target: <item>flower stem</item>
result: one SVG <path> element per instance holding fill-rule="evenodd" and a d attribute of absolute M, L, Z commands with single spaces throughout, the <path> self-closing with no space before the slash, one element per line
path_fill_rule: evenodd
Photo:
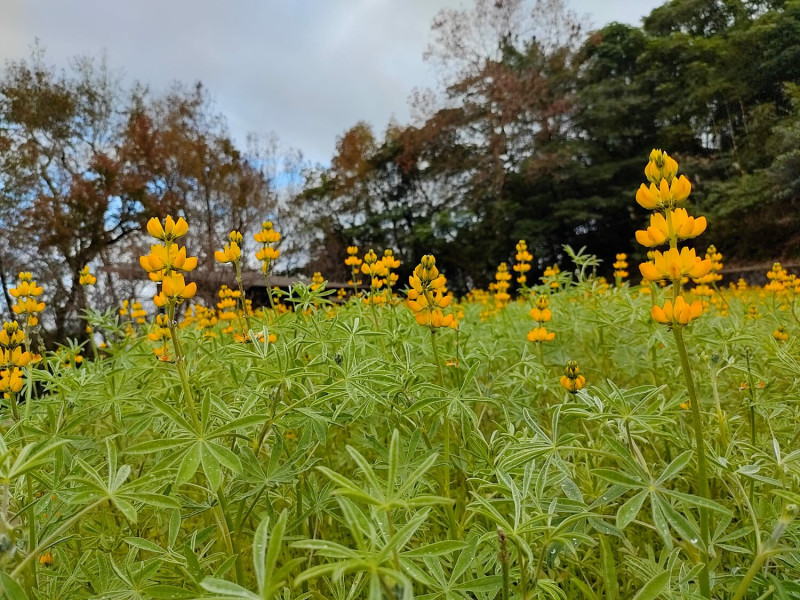
<path fill-rule="evenodd" d="M 436 365 L 437 369 L 439 384 L 443 386 L 444 384 L 444 378 L 440 358 L 439 359 L 438 346 L 436 336 L 436 331 L 433 329 L 431 329 L 431 339 L 433 354 L 434 361 Z"/>
<path fill-rule="evenodd" d="M 240 301 L 242 313 L 244 314 L 247 326 L 247 330 L 245 333 L 245 338 L 249 338 L 250 332 L 252 329 L 250 317 L 247 308 L 247 306 L 243 284 L 240 261 L 236 260 L 234 263 L 236 271 L 236 278 L 238 287 L 240 294 Z"/>
<path fill-rule="evenodd" d="M 498 535 L 500 548 L 499 553 L 499 562 L 501 563 L 502 585 L 502 600 L 510 600 L 509 558 L 507 548 L 507 540 L 505 532 L 502 529 L 498 528 Z"/>
<path fill-rule="evenodd" d="M 238 550 L 238 544 L 234 547 L 233 523 L 230 517 L 227 500 L 223 490 L 224 482 L 221 482 L 216 494 L 222 519 L 220 523 L 224 526 L 223 533 L 228 551 L 231 555 L 235 556 L 235 582 L 238 583 L 244 580 L 243 568 L 241 558 L 241 554 Z M 237 543 L 239 537 L 236 535 Z"/>
<path fill-rule="evenodd" d="M 17 406 L 16 392 L 10 391 L 8 393 L 8 399 L 14 421 L 19 421 L 19 414 Z"/>
<path fill-rule="evenodd" d="M 33 482 L 30 472 L 26 477 L 27 490 L 28 518 L 28 530 L 29 535 L 28 542 L 28 548 L 36 548 L 37 540 L 36 517 L 35 512 L 35 500 Z M 30 585 L 29 592 L 37 588 L 36 561 L 31 562 L 30 577 Z"/>
<path fill-rule="evenodd" d="M 270 306 L 270 308 L 274 310 L 275 306 L 270 283 L 270 266 L 271 265 L 267 264 L 264 273 L 266 288 L 267 295 Z"/>
<path fill-rule="evenodd" d="M 185 369 L 184 358 L 177 331 L 177 325 L 174 319 L 175 315 L 175 304 L 171 303 L 168 309 L 169 329 L 175 353 L 175 362 L 183 388 L 186 403 L 194 424 L 199 431 L 200 425 L 195 406 L 194 398 Z"/>
<path fill-rule="evenodd" d="M 711 500 L 707 472 L 702 418 L 689 360 L 680 325 L 672 328 L 687 386 L 694 429 L 697 460 L 697 472 L 699 491 L 699 495 L 706 499 Z M 699 576 L 700 590 L 703 597 L 711 598 L 710 580 L 708 567 L 709 557 L 708 548 L 710 544 L 710 526 L 708 508 L 700 507 L 700 529 L 703 545 L 702 556 L 704 564 Z"/>

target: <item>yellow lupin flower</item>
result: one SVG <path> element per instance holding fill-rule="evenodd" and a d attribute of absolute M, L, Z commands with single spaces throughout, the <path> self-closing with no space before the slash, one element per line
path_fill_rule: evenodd
<path fill-rule="evenodd" d="M 175 273 L 173 274 L 164 276 L 162 282 L 162 289 L 160 293 L 155 296 L 154 301 L 157 307 L 162 308 L 171 302 L 177 304 L 192 298 L 196 294 L 197 288 L 195 282 L 186 283 L 182 274 Z"/>
<path fill-rule="evenodd" d="M 524 285 L 527 281 L 527 274 L 531 268 L 531 262 L 533 259 L 533 255 L 528 250 L 526 240 L 520 240 L 517 244 L 515 258 L 516 262 L 512 267 L 514 271 L 518 273 L 517 281 L 520 285 Z"/>
<path fill-rule="evenodd" d="M 270 221 L 264 221 L 262 224 L 262 230 L 254 235 L 255 241 L 261 244 L 274 244 L 280 241 L 281 235 L 278 231 L 274 230 L 274 224 Z"/>
<path fill-rule="evenodd" d="M 369 276 L 370 288 L 370 294 L 362 300 L 367 304 L 383 304 L 386 300 L 385 296 L 379 293 L 386 282 L 386 277 L 390 274 L 382 257 L 380 260 L 376 254 L 372 249 L 365 255 L 361 268 L 362 274 Z"/>
<path fill-rule="evenodd" d="M 435 258 L 431 255 L 424 255 L 409 279 L 409 289 L 407 293 L 407 306 L 413 313 L 418 324 L 429 327 L 433 331 L 439 328 L 446 327 L 457 329 L 459 321 L 451 314 L 445 315 L 443 311 L 450 305 L 452 298 L 447 292 L 445 276 L 441 274 L 435 264 Z"/>
<path fill-rule="evenodd" d="M 695 278 L 695 282 L 699 284 L 713 284 L 716 282 L 721 280 L 723 276 L 720 272 L 723 267 L 722 258 L 722 254 L 717 251 L 716 247 L 712 244 L 708 248 L 706 252 L 705 258 L 711 262 L 711 268 L 709 273 L 699 278 Z"/>
<path fill-rule="evenodd" d="M 359 251 L 358 246 L 348 246 L 347 251 L 348 256 L 345 260 L 345 265 L 353 267 L 360 267 L 362 261 L 357 255 Z"/>
<path fill-rule="evenodd" d="M 86 286 L 95 285 L 97 280 L 96 276 L 91 273 L 88 264 L 81 269 L 79 276 L 79 285 Z"/>
<path fill-rule="evenodd" d="M 153 218 L 148 221 L 147 230 L 152 236 L 163 241 L 163 245 L 153 245 L 149 254 L 140 258 L 140 264 L 144 270 L 148 272 L 150 279 L 161 283 L 161 291 L 154 296 L 154 302 L 158 308 L 166 307 L 171 319 L 174 314 L 175 308 L 178 304 L 193 297 L 196 293 L 196 283 L 187 284 L 181 271 L 186 272 L 193 270 L 197 265 L 197 257 L 188 257 L 185 247 L 178 247 L 174 240 L 185 235 L 188 230 L 188 225 L 182 217 L 176 222 L 168 215 L 163 224 L 158 218 Z"/>
<path fill-rule="evenodd" d="M 685 209 L 677 208 L 668 212 L 671 220 L 673 234 L 680 240 L 697 237 L 705 231 L 707 224 L 705 217 L 691 218 Z M 665 243 L 669 240 L 670 232 L 667 217 L 661 213 L 653 213 L 650 219 L 650 225 L 647 229 L 636 231 L 635 236 L 637 241 L 642 245 L 648 247 L 654 247 Z"/>
<path fill-rule="evenodd" d="M 23 373 L 22 369 L 29 365 L 34 359 L 33 355 L 24 349 L 25 335 L 16 321 L 4 322 L 0 337 L 0 392 L 8 399 L 10 395 L 19 393 L 23 387 Z M 17 419 L 16 400 L 11 399 L 12 412 Z"/>
<path fill-rule="evenodd" d="M 706 230 L 707 223 L 704 217 L 691 217 L 685 209 L 675 206 L 687 198 L 691 191 L 691 185 L 684 175 L 677 177 L 678 163 L 661 150 L 652 150 L 645 173 L 651 185 L 641 185 L 636 196 L 637 202 L 644 207 L 656 211 L 650 218 L 650 224 L 646 229 L 635 232 L 637 241 L 644 246 L 653 247 L 666 243 L 670 246 L 667 251 L 648 251 L 649 262 L 640 263 L 639 268 L 644 280 L 654 282 L 672 282 L 673 298 L 661 306 L 655 303 L 650 313 L 657 322 L 671 326 L 685 326 L 702 314 L 703 308 L 702 301 L 698 300 L 690 304 L 681 295 L 681 286 L 690 278 L 699 283 L 706 283 L 714 265 L 709 257 L 702 259 L 696 255 L 696 249 L 685 247 L 678 249 L 678 241 L 694 238 Z"/>
<path fill-rule="evenodd" d="M 130 315 L 133 320 L 138 324 L 143 324 L 146 322 L 147 312 L 139 301 L 134 301 L 131 311 Z"/>
<path fill-rule="evenodd" d="M 627 254 L 623 253 L 618 253 L 615 258 L 616 259 L 612 266 L 615 269 L 614 274 L 617 286 L 621 283 L 623 279 L 627 278 L 629 276 L 629 272 L 627 271 L 628 265 L 627 258 Z"/>
<path fill-rule="evenodd" d="M 39 557 L 38 561 L 40 565 L 45 566 L 43 567 L 48 567 L 52 566 L 53 562 L 53 558 L 51 552 L 47 551 Z"/>
<path fill-rule="evenodd" d="M 23 318 L 23 323 L 29 327 L 35 327 L 38 323 L 38 316 L 46 307 L 45 303 L 37 299 L 43 294 L 43 287 L 37 285 L 30 272 L 20 272 L 18 277 L 19 281 L 16 287 L 9 289 L 9 294 L 18 301 L 11 307 L 14 314 Z"/>
<path fill-rule="evenodd" d="M 262 272 L 266 274 L 270 271 L 271 264 L 280 257 L 280 252 L 275 245 L 281 240 L 281 234 L 275 230 L 272 221 L 266 221 L 262 223 L 262 230 L 254 235 L 254 240 L 262 246 L 256 253 L 256 257 L 262 264 Z"/>
<path fill-rule="evenodd" d="M 232 241 L 228 244 L 225 244 L 223 251 L 215 251 L 214 255 L 217 262 L 224 263 L 222 264 L 238 261 L 241 255 L 241 250 L 238 244 Z"/>
<path fill-rule="evenodd" d="M 680 251 L 676 248 L 671 248 L 665 252 L 655 251 L 653 255 L 653 261 L 640 264 L 640 271 L 643 277 L 650 281 L 657 281 L 663 279 L 678 281 L 685 277 L 696 279 L 703 277 L 711 270 L 712 265 L 710 260 L 698 258 L 694 249 L 684 247 Z"/>
<path fill-rule="evenodd" d="M 648 164 L 645 169 L 645 174 L 650 181 L 657 184 L 663 179 L 670 183 L 673 181 L 678 169 L 678 163 L 667 154 L 659 149 L 653 149 L 650 154 Z"/>
<path fill-rule="evenodd" d="M 653 306 L 651 312 L 653 319 L 659 323 L 673 326 L 676 325 L 687 325 L 693 320 L 701 316 L 702 312 L 702 302 L 698 300 L 690 304 L 686 302 L 682 296 L 679 296 L 675 299 L 674 306 L 672 300 L 667 300 L 663 307 L 656 305 Z"/>
<path fill-rule="evenodd" d="M 560 269 L 556 263 L 554 265 L 546 267 L 541 278 L 542 282 L 548 285 L 552 289 L 557 289 L 561 286 L 558 281 L 558 276 L 560 273 Z"/>
<path fill-rule="evenodd" d="M 254 235 L 254 240 L 262 246 L 256 253 L 256 257 L 261 263 L 269 302 L 271 307 L 275 307 L 272 291 L 270 284 L 270 275 L 273 263 L 279 258 L 280 254 L 277 245 L 281 238 L 281 234 L 275 230 L 272 221 L 264 221 L 262 224 L 262 229 Z"/>
<path fill-rule="evenodd" d="M 536 327 L 527 333 L 527 340 L 531 342 L 539 342 L 552 341 L 555 337 L 555 332 L 548 332 L 545 327 Z"/>
<path fill-rule="evenodd" d="M 529 342 L 539 342 L 552 341 L 555 337 L 555 333 L 547 331 L 543 324 L 552 320 L 552 312 L 551 314 L 549 299 L 547 295 L 539 295 L 535 301 L 535 306 L 531 309 L 530 314 L 531 318 L 537 322 L 537 326 L 527 333 L 527 338 Z"/>
<path fill-rule="evenodd" d="M 779 341 L 784 341 L 788 340 L 789 336 L 784 326 L 779 326 L 772 334 L 773 338 Z"/>
<path fill-rule="evenodd" d="M 272 261 L 276 260 L 280 256 L 280 252 L 278 249 L 267 246 L 260 249 L 256 252 L 256 259 L 262 262 L 262 271 L 265 270 L 265 265 Z"/>
<path fill-rule="evenodd" d="M 377 254 L 372 249 L 365 255 L 361 269 L 362 273 L 371 277 L 385 277 L 387 273 L 386 267 L 383 260 L 378 258 Z"/>
<path fill-rule="evenodd" d="M 311 285 L 309 286 L 312 291 L 315 291 L 321 287 L 324 283 L 324 278 L 320 272 L 314 272 L 312 276 Z"/>
<path fill-rule="evenodd" d="M 153 237 L 165 242 L 170 242 L 184 236 L 188 231 L 188 224 L 182 216 L 175 222 L 171 216 L 167 216 L 163 224 L 158 218 L 154 217 L 149 220 L 146 227 L 149 234 Z"/>
<path fill-rule="evenodd" d="M 688 197 L 691 192 L 691 185 L 689 181 L 685 176 L 681 175 L 678 179 L 673 179 L 671 185 L 667 183 L 667 179 L 662 179 L 659 185 L 651 183 L 649 187 L 642 183 L 636 195 L 636 201 L 644 208 L 649 210 L 664 209 L 671 209 Z"/>
<path fill-rule="evenodd" d="M 399 267 L 401 263 L 394 255 L 393 251 L 390 249 L 385 249 L 383 258 L 381 259 L 386 270 L 385 280 L 387 300 L 392 301 L 393 297 L 392 290 L 400 277 L 393 271 Z"/>
<path fill-rule="evenodd" d="M 584 387 L 586 382 L 585 376 L 581 375 L 579 367 L 576 361 L 570 360 L 567 364 L 564 375 L 560 379 L 560 385 L 568 391 L 574 394 Z"/>
<path fill-rule="evenodd" d="M 510 281 L 512 276 L 508 269 L 507 263 L 503 262 L 499 265 L 495 275 L 494 292 L 495 307 L 499 309 L 507 305 L 511 298 L 508 292 L 510 285 Z"/>
<path fill-rule="evenodd" d="M 530 314 L 531 318 L 541 324 L 542 323 L 549 322 L 552 318 L 552 314 L 549 305 L 549 298 L 545 295 L 539 295 L 536 300 L 534 308 L 531 309 Z"/>
<path fill-rule="evenodd" d="M 359 277 L 360 268 L 363 261 L 358 256 L 359 249 L 358 246 L 353 245 L 347 247 L 347 253 L 348 255 L 344 262 L 351 269 L 351 275 L 348 284 L 354 286 L 360 285 L 362 282 Z"/>
<path fill-rule="evenodd" d="M 168 246 L 158 245 L 151 245 L 149 255 L 141 256 L 139 261 L 142 268 L 147 271 L 151 280 L 156 282 L 161 281 L 164 274 L 174 270 L 186 272 L 190 272 L 196 268 L 198 263 L 196 257 L 188 257 L 186 248 L 170 242 Z"/>

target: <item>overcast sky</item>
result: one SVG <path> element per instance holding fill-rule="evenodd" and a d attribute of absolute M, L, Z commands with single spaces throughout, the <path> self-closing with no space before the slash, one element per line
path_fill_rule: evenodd
<path fill-rule="evenodd" d="M 127 78 L 142 81 L 160 91 L 176 80 L 188 83 L 200 80 L 207 86 L 236 138 L 242 141 L 248 132 L 276 132 L 283 144 L 301 149 L 309 160 L 328 163 L 338 135 L 359 120 L 368 120 L 381 132 L 391 116 L 404 123 L 409 119 L 408 96 L 412 89 L 436 84 L 432 67 L 421 59 L 429 39 L 430 22 L 442 7 L 472 6 L 469 0 L 0 0 L 0 60 L 25 57 L 37 37 L 46 49 L 48 62 L 63 66 L 74 55 L 99 56 L 105 50 L 112 68 L 121 69 Z M 634 24 L 662 1 L 652 0 L 571 0 L 572 9 L 588 16 L 595 27 L 614 20 Z"/>

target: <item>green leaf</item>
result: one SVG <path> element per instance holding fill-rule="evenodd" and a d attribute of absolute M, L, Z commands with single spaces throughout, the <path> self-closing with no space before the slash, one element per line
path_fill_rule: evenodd
<path fill-rule="evenodd" d="M 179 600 L 195 598 L 197 594 L 184 588 L 180 588 L 175 586 L 163 584 L 158 584 L 144 588 L 146 595 L 158 600 Z"/>
<path fill-rule="evenodd" d="M 169 548 L 173 548 L 177 540 L 182 522 L 181 514 L 180 510 L 174 510 L 170 515 L 168 532 Z"/>
<path fill-rule="evenodd" d="M 242 465 L 240 459 L 229 449 L 219 444 L 212 442 L 205 442 L 204 445 L 206 450 L 210 451 L 220 463 L 235 473 L 242 473 Z"/>
<path fill-rule="evenodd" d="M 461 550 L 467 546 L 467 543 L 451 540 L 445 540 L 402 552 L 402 556 L 409 558 L 418 558 L 428 556 L 438 556 L 451 553 L 457 550 Z"/>
<path fill-rule="evenodd" d="M 493 594 L 502 587 L 502 576 L 497 575 L 481 577 L 457 584 L 451 588 L 456 591 L 478 593 Z"/>
<path fill-rule="evenodd" d="M 320 466 L 316 468 L 335 483 L 340 486 L 336 491 L 337 494 L 342 495 L 359 500 L 368 504 L 377 505 L 381 505 L 382 501 L 371 496 L 362 490 L 354 483 L 345 477 L 323 466 Z"/>
<path fill-rule="evenodd" d="M 189 481 L 197 471 L 200 464 L 201 456 L 201 443 L 198 442 L 188 449 L 182 460 L 176 476 L 176 484 L 180 485 Z"/>
<path fill-rule="evenodd" d="M 731 510 L 716 502 L 699 496 L 684 493 L 673 490 L 663 490 L 664 493 L 675 498 L 692 505 L 713 510 L 722 514 L 729 516 L 733 514 Z"/>
<path fill-rule="evenodd" d="M 676 475 L 686 467 L 692 458 L 693 452 L 689 450 L 684 452 L 673 460 L 665 469 L 659 477 L 656 483 L 657 486 L 662 483 L 670 479 Z"/>
<path fill-rule="evenodd" d="M 594 475 L 612 483 L 629 488 L 640 488 L 645 487 L 644 483 L 629 476 L 621 472 L 609 469 L 596 469 L 591 472 Z"/>
<path fill-rule="evenodd" d="M 618 509 L 616 520 L 616 526 L 622 531 L 629 523 L 635 519 L 639 512 L 644 501 L 649 493 L 645 489 L 630 498 Z"/>
<path fill-rule="evenodd" d="M 124 499 L 120 497 L 112 496 L 111 499 L 119 511 L 124 515 L 126 519 L 132 523 L 137 522 L 137 511 L 131 503 Z"/>
<path fill-rule="evenodd" d="M 179 413 L 171 406 L 155 398 L 151 398 L 150 403 L 176 425 L 188 432 L 196 435 L 198 433 L 190 423 Z"/>
<path fill-rule="evenodd" d="M 235 419 L 221 426 L 208 435 L 208 439 L 216 439 L 236 430 L 261 425 L 269 419 L 269 416 L 265 414 L 252 414 Z"/>
<path fill-rule="evenodd" d="M 606 600 L 616 600 L 619 590 L 619 586 L 617 577 L 616 560 L 606 536 L 600 536 L 601 563 L 602 567 L 604 588 Z"/>
<path fill-rule="evenodd" d="M 420 480 L 423 476 L 436 462 L 438 458 L 438 453 L 433 453 L 426 458 L 411 474 L 407 476 L 399 487 L 397 491 L 398 496 L 402 496 L 414 485 Z"/>
<path fill-rule="evenodd" d="M 21 586 L 5 572 L 0 571 L 0 592 L 2 592 L 0 598 L 4 598 L 10 600 L 28 600 L 28 597 Z"/>
<path fill-rule="evenodd" d="M 125 496 L 130 499 L 141 502 L 145 504 L 165 509 L 181 509 L 181 503 L 175 498 L 161 494 L 142 492 L 138 491 Z"/>
<path fill-rule="evenodd" d="M 391 495 L 395 485 L 400 459 L 400 450 L 399 431 L 394 428 L 391 438 L 389 446 L 388 466 L 387 475 L 387 495 Z"/>
<path fill-rule="evenodd" d="M 208 444 L 200 442 L 199 446 L 202 466 L 211 490 L 214 491 L 218 490 L 222 481 L 222 473 L 220 463 L 215 454 L 209 449 Z"/>
<path fill-rule="evenodd" d="M 657 502 L 659 507 L 672 528 L 685 540 L 698 548 L 704 544 L 700 539 L 700 533 L 685 517 L 676 511 L 669 502 L 655 495 L 653 501 Z"/>
<path fill-rule="evenodd" d="M 174 448 L 188 443 L 189 439 L 182 439 L 166 439 L 152 440 L 131 446 L 125 450 L 125 454 L 151 454 L 157 452 Z"/>
<path fill-rule="evenodd" d="M 658 574 L 646 583 L 633 598 L 633 600 L 653 600 L 659 596 L 668 586 L 669 582 L 669 571 L 665 571 Z"/>
<path fill-rule="evenodd" d="M 240 585 L 220 579 L 208 577 L 201 582 L 201 587 L 205 590 L 216 594 L 220 594 L 222 598 L 237 598 L 251 600 L 261 600 L 261 598 Z"/>
<path fill-rule="evenodd" d="M 142 550 L 159 554 L 163 554 L 164 550 L 159 546 L 153 542 L 140 537 L 127 537 L 123 538 L 126 543 L 141 550 Z"/>
<path fill-rule="evenodd" d="M 259 523 L 254 536 L 252 552 L 253 556 L 253 562 L 258 588 L 263 591 L 264 587 L 266 558 L 266 550 L 268 541 L 269 515 Z"/>
<path fill-rule="evenodd" d="M 267 600 L 272 597 L 272 591 L 275 586 L 282 583 L 279 576 L 277 581 L 272 580 L 279 573 L 276 569 L 277 561 L 281 550 L 288 519 L 288 513 L 285 509 L 279 517 L 271 534 L 264 559 L 265 571 L 265 576 L 263 584 L 260 588 L 262 593 L 262 599 Z"/>

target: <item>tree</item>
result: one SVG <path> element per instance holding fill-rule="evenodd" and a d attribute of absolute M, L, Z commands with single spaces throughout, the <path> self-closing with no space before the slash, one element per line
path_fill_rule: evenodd
<path fill-rule="evenodd" d="M 86 304 L 85 290 L 79 284 L 79 273 L 84 264 L 104 264 L 114 247 L 114 261 L 135 264 L 144 241 L 139 234 L 148 218 L 169 213 L 184 215 L 193 223 L 193 246 L 198 249 L 204 270 L 214 269 L 213 252 L 232 229 L 254 232 L 276 202 L 268 180 L 247 155 L 238 149 L 228 133 L 222 116 L 215 112 L 201 84 L 189 89 L 177 86 L 163 97 L 154 97 L 138 83 L 126 91 L 105 63 L 79 58 L 68 71 L 57 71 L 46 64 L 38 48 L 30 59 L 9 63 L 0 78 L 0 220 L 3 230 L 0 283 L 6 291 L 13 273 L 22 269 L 35 271 L 46 283 L 56 339 L 81 332 L 77 319 Z M 98 306 L 107 306 L 118 301 L 115 281 L 108 277 Z"/>

